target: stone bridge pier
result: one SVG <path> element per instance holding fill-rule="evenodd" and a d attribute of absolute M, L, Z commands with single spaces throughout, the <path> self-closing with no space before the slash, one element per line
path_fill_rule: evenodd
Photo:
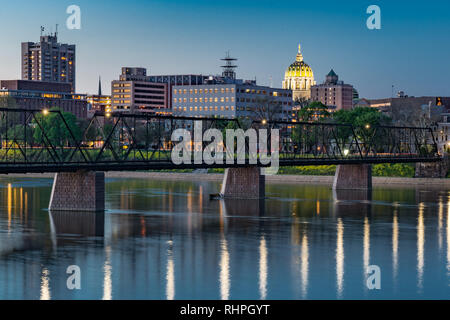
<path fill-rule="evenodd" d="M 260 199 L 265 198 L 265 176 L 261 174 L 261 168 L 257 167 L 246 167 L 244 168 L 227 168 L 225 171 L 220 195 L 226 199 Z"/>
<path fill-rule="evenodd" d="M 59 173 L 55 174 L 49 207 L 49 211 L 74 211 L 93 212 L 104 211 L 105 207 L 105 176 L 104 172 L 78 171 L 79 172 L 67 173 Z"/>
<path fill-rule="evenodd" d="M 372 168 L 370 164 L 352 164 L 350 165 L 339 165 L 337 166 L 333 184 L 333 190 L 343 190 L 347 189 L 352 190 L 372 190 Z"/>

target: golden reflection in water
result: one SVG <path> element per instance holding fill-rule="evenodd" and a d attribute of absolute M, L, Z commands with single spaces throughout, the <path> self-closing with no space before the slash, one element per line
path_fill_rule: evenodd
<path fill-rule="evenodd" d="M 441 196 L 439 196 L 438 211 L 438 241 L 439 255 L 441 256 L 443 237 L 442 233 L 443 231 L 443 222 L 444 206 L 443 197 Z"/>
<path fill-rule="evenodd" d="M 392 249 L 393 277 L 395 281 L 397 277 L 398 263 L 398 235 L 399 231 L 398 220 L 398 212 L 396 208 L 394 211 L 393 221 L 392 240 Z"/>
<path fill-rule="evenodd" d="M 104 265 L 103 269 L 104 273 L 103 288 L 103 295 L 102 300 L 112 300 L 112 276 L 111 255 L 111 248 L 109 245 L 105 247 L 105 256 L 106 256 Z"/>
<path fill-rule="evenodd" d="M 303 298 L 305 298 L 307 293 L 308 285 L 309 263 L 309 253 L 308 238 L 306 232 L 303 236 L 301 250 L 301 286 L 302 294 Z"/>
<path fill-rule="evenodd" d="M 417 259 L 418 287 L 420 290 L 423 286 L 423 282 L 424 260 L 424 250 L 425 236 L 424 213 L 424 203 L 419 203 L 419 214 L 417 224 Z"/>
<path fill-rule="evenodd" d="M 40 297 L 40 300 L 51 300 L 51 295 L 49 283 L 50 281 L 49 275 L 50 275 L 49 271 L 46 267 L 42 270 L 41 277 Z"/>
<path fill-rule="evenodd" d="M 8 221 L 8 232 L 10 232 L 11 225 L 12 219 L 12 186 L 9 182 L 7 189 L 7 203 Z"/>
<path fill-rule="evenodd" d="M 24 204 L 25 218 L 25 222 L 28 222 L 28 194 L 29 193 L 25 192 Z"/>
<path fill-rule="evenodd" d="M 22 224 L 23 221 L 23 188 L 20 188 L 20 218 Z"/>
<path fill-rule="evenodd" d="M 342 294 L 344 282 L 344 237 L 343 239 L 344 231 L 344 226 L 341 218 L 338 219 L 337 228 L 337 236 L 336 259 L 336 270 L 337 292 L 339 298 Z"/>
<path fill-rule="evenodd" d="M 365 217 L 364 221 L 364 225 L 363 246 L 363 268 L 364 268 L 363 272 L 366 277 L 367 275 L 366 271 L 370 263 L 370 225 L 368 217 Z"/>
<path fill-rule="evenodd" d="M 319 215 L 320 215 L 320 202 L 321 201 L 317 200 L 316 205 L 316 214 Z"/>
<path fill-rule="evenodd" d="M 267 296 L 267 286 L 268 268 L 268 264 L 267 257 L 268 255 L 266 243 L 264 236 L 261 236 L 259 250 L 260 255 L 259 266 L 259 286 L 260 296 L 261 300 L 265 300 Z"/>
<path fill-rule="evenodd" d="M 174 300 L 175 294 L 175 274 L 174 265 L 172 241 L 169 241 L 169 247 L 167 252 L 168 260 L 167 264 L 166 283 L 166 299 L 169 300 Z"/>
<path fill-rule="evenodd" d="M 221 300 L 227 300 L 229 299 L 230 285 L 229 254 L 227 245 L 227 241 L 224 237 L 221 242 L 221 257 L 219 266 L 220 268 L 220 276 L 219 280 L 220 284 L 220 290 Z"/>
<path fill-rule="evenodd" d="M 199 186 L 199 198 L 198 196 L 199 204 L 198 206 L 200 208 L 198 209 L 200 213 L 203 213 L 203 187 L 201 186 Z"/>

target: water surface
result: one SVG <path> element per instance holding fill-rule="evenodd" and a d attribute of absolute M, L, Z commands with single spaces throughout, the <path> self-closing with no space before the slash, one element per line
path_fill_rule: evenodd
<path fill-rule="evenodd" d="M 47 209 L 52 183 L 51 179 L 0 178 L 0 299 L 450 299 L 450 190 L 377 187 L 371 194 L 356 192 L 334 193 L 326 186 L 268 184 L 266 201 L 222 201 L 209 199 L 209 193 L 218 193 L 220 184 L 213 182 L 160 181 L 139 179 L 108 179 L 106 187 L 106 212 L 104 216 L 87 213 L 49 213 Z M 81 290 L 68 290 L 66 268 L 75 264 L 81 268 Z M 368 275 L 365 270 L 371 265 L 378 265 L 381 271 L 381 290 L 369 290 L 366 284 Z"/>

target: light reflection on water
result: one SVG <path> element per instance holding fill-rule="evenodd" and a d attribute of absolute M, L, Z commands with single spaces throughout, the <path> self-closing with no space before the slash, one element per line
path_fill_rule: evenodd
<path fill-rule="evenodd" d="M 450 299 L 450 192 L 446 190 L 417 190 L 409 188 L 375 189 L 372 194 L 353 192 L 333 192 L 326 186 L 268 185 L 266 201 L 225 201 L 209 200 L 209 193 L 217 193 L 220 184 L 211 182 L 189 182 L 137 180 L 107 180 L 107 211 L 104 216 L 87 213 L 49 213 L 46 209 L 50 193 L 51 179 L 0 179 L 0 299 L 303 299 L 406 299 L 425 298 Z M 66 268 L 74 264 L 80 266 L 82 273 L 82 290 L 68 291 Z M 368 290 L 366 268 L 372 264 L 381 266 L 381 290 Z"/>

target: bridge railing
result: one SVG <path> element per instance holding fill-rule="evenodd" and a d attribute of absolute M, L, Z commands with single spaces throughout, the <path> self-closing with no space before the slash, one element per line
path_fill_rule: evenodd
<path fill-rule="evenodd" d="M 438 159 L 436 142 L 431 128 L 397 127 L 382 126 L 358 128 L 346 124 L 255 121 L 250 124 L 244 124 L 235 119 L 205 118 L 162 116 L 145 113 L 104 113 L 98 112 L 88 121 L 77 120 L 73 115 L 57 110 L 0 109 L 0 166 L 7 172 L 9 167 L 19 166 L 23 168 L 37 166 L 45 170 L 45 166 L 57 168 L 70 166 L 113 170 L 123 168 L 176 168 L 209 167 L 203 163 L 196 163 L 196 151 L 204 150 L 211 142 L 202 139 L 208 129 L 213 129 L 225 135 L 227 129 L 241 129 L 245 132 L 249 129 L 254 129 L 258 138 L 258 151 L 267 151 L 261 149 L 262 129 L 267 129 L 267 150 L 278 150 L 281 163 L 285 165 L 318 164 L 356 162 L 395 162 L 432 161 Z M 172 157 L 173 148 L 181 142 L 178 136 L 175 140 L 173 133 L 182 128 L 191 137 L 187 147 L 191 152 L 190 157 L 191 163 L 175 166 Z M 233 146 L 226 145 L 226 138 L 223 136 L 223 164 L 230 151 L 236 158 L 241 152 L 247 160 L 251 157 L 249 153 L 251 143 L 247 138 L 245 150 L 238 150 Z M 279 146 L 270 145 L 273 132 L 279 132 Z"/>
<path fill-rule="evenodd" d="M 262 128 L 278 129 L 280 133 L 280 159 L 288 161 L 299 161 L 308 159 L 320 161 L 325 160 L 360 160 L 364 162 L 377 162 L 382 159 L 399 161 L 403 159 L 408 161 L 416 159 L 435 159 L 439 157 L 437 153 L 437 144 L 431 128 L 413 127 L 375 126 L 356 127 L 346 124 L 312 122 L 294 122 L 275 121 L 266 123 L 254 122 L 253 127 Z"/>

